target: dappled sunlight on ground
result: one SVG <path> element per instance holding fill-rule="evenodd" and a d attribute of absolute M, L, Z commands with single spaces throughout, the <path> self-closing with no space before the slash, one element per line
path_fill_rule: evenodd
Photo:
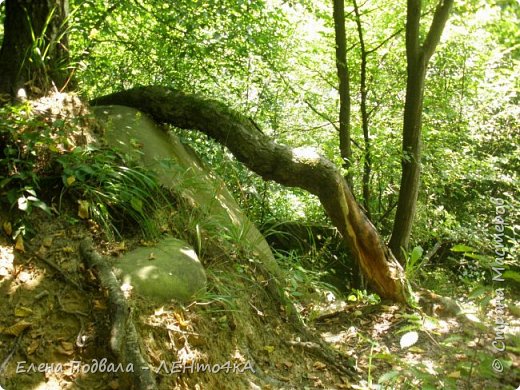
<path fill-rule="evenodd" d="M 329 310 L 322 301 L 318 312 L 313 313 L 313 324 L 320 333 L 323 339 L 345 354 L 351 357 L 352 363 L 366 380 L 366 387 L 371 380 L 376 383 L 384 374 L 388 375 L 386 385 L 392 388 L 399 387 L 405 383 L 414 388 L 423 388 L 428 384 L 434 388 L 461 388 L 476 389 L 513 388 L 520 379 L 518 372 L 518 357 L 512 352 L 507 355 L 499 355 L 504 360 L 512 364 L 503 375 L 492 374 L 491 363 L 496 354 L 492 347 L 493 322 L 474 306 L 470 309 L 474 318 L 464 316 L 444 318 L 432 317 L 420 312 L 393 305 L 374 304 L 370 305 L 362 302 L 343 304 L 339 310 Z M 513 352 L 515 348 L 514 337 L 518 339 L 520 320 L 510 315 L 505 339 Z M 333 304 L 338 307 L 338 301 Z"/>

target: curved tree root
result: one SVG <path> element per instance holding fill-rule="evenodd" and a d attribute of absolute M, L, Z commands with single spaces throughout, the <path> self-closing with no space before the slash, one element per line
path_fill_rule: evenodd
<path fill-rule="evenodd" d="M 112 325 L 110 339 L 110 348 L 121 364 L 127 377 L 125 379 L 130 382 L 129 387 L 140 390 L 153 390 L 158 388 L 150 368 L 140 352 L 139 339 L 135 326 L 131 318 L 131 310 L 120 288 L 120 286 L 111 268 L 103 258 L 93 249 L 91 240 L 87 239 L 81 242 L 80 247 L 80 255 L 89 268 L 95 268 L 97 272 L 100 286 L 108 292 L 108 300 Z M 126 370 L 127 367 L 132 367 L 132 369 Z"/>

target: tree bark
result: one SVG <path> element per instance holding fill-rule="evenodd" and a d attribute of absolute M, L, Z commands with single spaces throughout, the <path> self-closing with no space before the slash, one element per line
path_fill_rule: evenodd
<path fill-rule="evenodd" d="M 430 29 L 422 46 L 419 41 L 421 9 L 421 0 L 408 0 L 407 7 L 406 38 L 407 72 L 407 83 L 403 125 L 402 160 L 402 174 L 397 209 L 391 239 L 389 245 L 392 251 L 403 265 L 405 261 L 405 253 L 408 249 L 409 241 L 415 214 L 420 182 L 422 142 L 421 138 L 422 116 L 425 77 L 428 63 L 439 41 L 454 0 L 440 0 L 437 6 Z"/>
<path fill-rule="evenodd" d="M 23 0 L 6 0 L 6 14 L 4 22 L 4 36 L 0 53 L 0 93 L 15 97 L 21 88 L 30 87 L 28 92 L 36 95 L 43 94 L 51 88 L 53 82 L 59 90 L 66 84 L 68 75 L 67 27 L 68 5 L 68 0 L 43 0 L 39 1 Z"/>
<path fill-rule="evenodd" d="M 335 29 L 336 55 L 336 60 L 337 72 L 339 83 L 340 106 L 339 115 L 339 130 L 340 152 L 344 165 L 347 170 L 346 179 L 351 191 L 353 187 L 353 175 L 350 169 L 352 162 L 351 133 L 350 128 L 350 113 L 351 109 L 350 90 L 350 81 L 347 60 L 346 35 L 345 24 L 344 0 L 334 0 L 333 14 Z"/>
<path fill-rule="evenodd" d="M 180 128 L 201 131 L 225 146 L 234 154 L 237 159 L 266 180 L 274 180 L 283 185 L 302 188 L 318 196 L 327 213 L 352 251 L 370 286 L 383 298 L 406 303 L 406 290 L 403 269 L 383 243 L 375 228 L 358 206 L 345 180 L 336 166 L 310 148 L 290 148 L 272 141 L 254 126 L 249 119 L 219 102 L 202 98 L 159 86 L 147 86 L 116 93 L 92 100 L 91 104 L 119 104 L 136 108 L 151 116 L 157 122 L 168 123 Z"/>

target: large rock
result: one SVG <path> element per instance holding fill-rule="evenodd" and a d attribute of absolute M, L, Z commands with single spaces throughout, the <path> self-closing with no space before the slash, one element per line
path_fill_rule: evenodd
<path fill-rule="evenodd" d="M 165 303 L 172 299 L 183 301 L 188 301 L 197 293 L 204 292 L 206 285 L 206 275 L 203 267 L 193 249 L 183 241 L 172 238 L 168 238 L 160 241 L 157 245 L 150 247 L 141 247 L 125 254 L 118 262 L 114 270 L 116 275 L 123 284 L 132 286 L 132 291 L 159 303 Z"/>
<path fill-rule="evenodd" d="M 225 236 L 232 237 L 235 241 L 261 258 L 265 266 L 274 274 L 278 274 L 277 265 L 270 248 L 265 239 L 256 227 L 244 214 L 222 180 L 205 167 L 194 151 L 181 143 L 178 137 L 171 133 L 167 133 L 144 114 L 135 109 L 124 106 L 93 106 L 93 111 L 100 120 L 105 122 L 106 127 L 105 138 L 109 145 L 116 148 L 141 160 L 143 164 L 157 173 L 159 182 L 166 187 L 172 188 L 179 192 L 192 203 L 206 211 L 215 225 L 219 226 Z"/>

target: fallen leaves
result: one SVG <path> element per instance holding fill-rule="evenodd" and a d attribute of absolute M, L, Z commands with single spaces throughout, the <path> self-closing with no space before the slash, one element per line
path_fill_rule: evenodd
<path fill-rule="evenodd" d="M 78 205 L 79 203 L 78 210 L 78 217 L 82 219 L 88 219 L 89 217 L 89 202 L 85 200 L 78 200 Z"/>
<path fill-rule="evenodd" d="M 29 316 L 33 314 L 33 310 L 27 307 L 21 306 L 20 307 L 16 307 L 14 312 L 16 317 L 25 317 Z"/>
<path fill-rule="evenodd" d="M 24 242 L 23 240 L 23 236 L 20 234 L 19 234 L 16 239 L 15 244 L 15 249 L 21 252 L 25 252 Z"/>
<path fill-rule="evenodd" d="M 323 363 L 319 361 L 317 361 L 313 364 L 313 368 L 317 370 L 325 370 L 327 366 Z"/>
<path fill-rule="evenodd" d="M 1 333 L 14 336 L 18 336 L 31 326 L 32 326 L 32 323 L 25 320 L 21 320 L 13 325 L 3 329 Z"/>
<path fill-rule="evenodd" d="M 10 222 L 9 221 L 5 221 L 2 226 L 5 233 L 9 236 L 11 236 L 13 231 L 12 230 L 12 226 Z"/>
<path fill-rule="evenodd" d="M 60 345 L 56 348 L 56 352 L 66 356 L 72 356 L 74 353 L 74 344 L 70 342 L 65 341 L 61 341 Z"/>
<path fill-rule="evenodd" d="M 39 339 L 33 339 L 28 346 L 27 345 L 26 351 L 28 355 L 32 355 L 39 347 L 40 346 L 40 342 Z"/>

